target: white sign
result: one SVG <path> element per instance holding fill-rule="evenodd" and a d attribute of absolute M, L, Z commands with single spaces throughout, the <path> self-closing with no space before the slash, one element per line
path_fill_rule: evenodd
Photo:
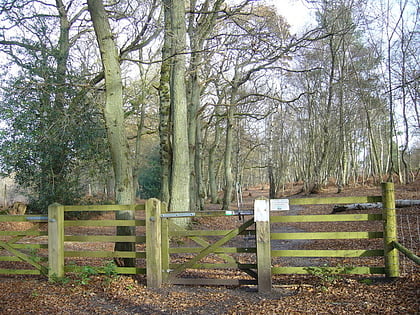
<path fill-rule="evenodd" d="M 257 222 L 257 221 L 262 222 L 268 222 L 269 220 L 270 213 L 269 212 L 269 201 L 267 200 L 255 200 L 254 203 L 254 221 Z"/>
<path fill-rule="evenodd" d="M 273 211 L 285 211 L 290 210 L 289 203 L 289 199 L 270 199 L 270 210 Z"/>

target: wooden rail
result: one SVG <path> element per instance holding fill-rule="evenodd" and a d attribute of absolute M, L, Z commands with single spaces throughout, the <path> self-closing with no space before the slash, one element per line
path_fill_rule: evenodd
<path fill-rule="evenodd" d="M 379 214 L 351 214 L 270 216 L 268 200 L 256 200 L 254 218 L 248 220 L 239 227 L 232 230 L 186 230 L 170 223 L 170 219 L 193 216 L 198 217 L 227 216 L 241 214 L 234 211 L 208 211 L 175 213 L 166 211 L 166 204 L 152 198 L 142 205 L 105 205 L 65 206 L 58 204 L 51 205 L 48 212 L 48 244 L 19 244 L 18 241 L 27 236 L 46 236 L 47 233 L 30 229 L 26 231 L 0 231 L 0 248 L 9 251 L 9 256 L 0 256 L 0 261 L 26 261 L 36 268 L 26 272 L 35 274 L 47 273 L 47 268 L 33 260 L 22 248 L 48 248 L 49 261 L 48 273 L 49 277 L 64 277 L 65 271 L 71 271 L 73 267 L 65 265 L 65 258 L 76 257 L 103 258 L 133 258 L 146 260 L 144 267 L 120 267 L 115 271 L 126 274 L 147 273 L 147 284 L 151 287 L 159 287 L 164 281 L 174 281 L 177 275 L 189 268 L 201 268 L 218 269 L 233 268 L 241 270 L 258 279 L 259 290 L 267 292 L 271 290 L 271 274 L 309 273 L 307 267 L 287 266 L 271 266 L 273 257 L 345 257 L 385 257 L 384 266 L 358 266 L 351 269 L 352 274 L 385 274 L 389 277 L 399 277 L 398 250 L 411 257 L 418 263 L 419 257 L 411 253 L 397 241 L 394 189 L 392 183 L 383 183 L 382 188 L 382 196 L 359 197 L 303 198 L 289 200 L 290 205 L 334 204 L 374 202 L 383 202 L 383 211 Z M 270 242 L 278 240 L 375 239 L 383 238 L 383 249 L 343 249 L 337 250 L 329 249 L 321 250 L 271 249 Z M 348 221 L 362 222 L 367 221 L 383 221 L 384 231 L 374 231 L 304 232 L 288 233 L 270 232 L 270 223 L 344 222 Z M 65 219 L 65 212 L 86 212 L 87 211 L 143 211 L 145 219 L 125 220 L 73 220 Z M 146 250 L 129 252 L 98 250 L 91 251 L 79 250 L 66 250 L 65 245 L 70 242 L 105 242 L 109 243 L 122 242 L 146 243 Z M 145 234 L 129 236 L 107 235 L 73 235 L 65 232 L 74 227 L 90 227 L 116 227 L 120 226 L 145 227 Z M 225 247 L 224 245 L 235 237 L 243 234 L 255 237 L 255 247 Z M 189 237 L 198 247 L 187 246 L 176 248 L 169 245 L 169 237 Z M 245 253 L 256 254 L 256 261 L 251 263 L 239 263 L 230 254 Z M 170 254 L 190 253 L 194 256 L 185 263 L 177 264 L 170 263 Z M 218 255 L 226 263 L 205 263 L 200 260 L 210 254 Z M 27 220 L 27 216 L 0 216 L 0 221 L 18 222 Z M 242 279 L 224 283 L 250 283 L 255 280 Z M 8 272 L 16 274 L 25 272 L 20 270 L 13 271 L 0 269 L 0 273 Z M 42 221 L 41 217 L 32 217 L 32 221 Z M 201 285 L 207 283 L 200 278 Z M 6 242 L 1 236 L 9 238 Z M 210 239 L 217 239 L 212 244 Z M 209 279 L 208 283 L 217 281 Z M 184 282 L 195 282 L 190 279 Z M 255 229 L 247 229 L 255 225 Z"/>

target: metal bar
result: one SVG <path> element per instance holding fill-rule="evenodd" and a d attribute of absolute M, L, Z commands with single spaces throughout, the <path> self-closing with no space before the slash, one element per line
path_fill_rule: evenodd
<path fill-rule="evenodd" d="M 227 211 L 216 210 L 212 211 L 208 211 L 186 212 L 168 212 L 160 214 L 161 218 L 170 218 L 191 217 L 198 217 L 219 216 L 235 216 L 254 215 L 254 211 L 252 210 L 237 210 Z"/>
<path fill-rule="evenodd" d="M 48 216 L 29 216 L 25 218 L 27 219 L 26 220 L 32 221 L 30 220 L 39 221 L 48 221 Z"/>

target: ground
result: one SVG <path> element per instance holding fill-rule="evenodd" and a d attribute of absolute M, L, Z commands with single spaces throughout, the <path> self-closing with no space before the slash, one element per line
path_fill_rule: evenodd
<path fill-rule="evenodd" d="M 402 277 L 397 279 L 386 279 L 382 277 L 352 276 L 341 277 L 333 281 L 324 281 L 318 276 L 277 276 L 273 279 L 274 285 L 273 291 L 268 294 L 258 293 L 254 286 L 230 287 L 181 286 L 166 285 L 158 289 L 145 288 L 145 277 L 114 276 L 110 277 L 93 275 L 85 281 L 78 276 L 69 276 L 66 283 L 50 283 L 44 277 L 34 276 L 0 276 L 0 314 L 179 314 L 357 314 L 420 314 L 420 267 L 411 265 L 403 270 Z M 409 186 L 396 185 L 396 199 L 420 199 L 420 190 L 419 181 Z M 372 185 L 348 187 L 341 195 L 380 195 L 380 188 Z M 258 188 L 244 191 L 244 197 L 247 201 L 266 194 L 266 190 Z M 402 210 L 418 219 L 420 211 L 420 206 Z M 284 196 L 293 195 L 299 191 L 298 186 L 286 187 Z M 327 213 L 331 210 L 318 207 L 311 209 L 311 213 Z M 336 194 L 332 188 L 319 193 L 319 196 Z M 418 255 L 419 245 L 418 234 L 410 237 L 416 240 L 414 247 Z M 409 230 L 410 235 L 420 233 L 414 227 Z M 206 220 L 197 224 L 207 224 Z M 217 205 L 208 205 L 215 209 Z"/>

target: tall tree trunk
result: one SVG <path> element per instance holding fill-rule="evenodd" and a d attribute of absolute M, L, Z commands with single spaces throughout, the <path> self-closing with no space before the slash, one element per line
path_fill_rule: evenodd
<path fill-rule="evenodd" d="M 161 200 L 169 204 L 170 196 L 170 191 L 172 156 L 171 133 L 172 135 L 171 120 L 171 106 L 170 83 L 171 65 L 172 45 L 171 26 L 171 0 L 163 0 L 164 20 L 164 40 L 162 50 L 162 62 L 160 72 L 160 84 L 158 89 L 160 102 L 159 111 L 159 125 L 160 147 L 161 173 Z"/>
<path fill-rule="evenodd" d="M 223 209 L 228 210 L 230 206 L 232 197 L 233 187 L 232 161 L 233 143 L 234 121 L 234 114 L 233 116 L 234 109 L 232 104 L 229 104 L 227 110 L 226 136 L 225 143 L 224 170 L 225 180 L 224 194 L 223 203 Z"/>
<path fill-rule="evenodd" d="M 101 0 L 88 0 L 88 7 L 91 17 L 100 51 L 105 77 L 105 90 L 106 100 L 104 110 L 105 121 L 110 151 L 114 170 L 116 199 L 117 204 L 134 204 L 132 168 L 129 157 L 130 155 L 124 124 L 122 84 L 121 73 L 118 54 L 104 6 Z M 135 251 L 135 243 L 116 243 L 115 251 Z M 134 219 L 134 211 L 120 211 L 116 213 L 116 219 Z M 134 235 L 135 231 L 134 227 L 117 227 L 117 235 Z M 135 266 L 135 259 L 129 258 L 125 258 L 118 263 L 125 266 Z"/>
<path fill-rule="evenodd" d="M 218 118 L 215 124 L 215 131 L 214 140 L 209 150 L 208 174 L 209 180 L 210 195 L 211 203 L 219 203 L 220 201 L 218 195 L 217 182 L 217 174 L 216 157 L 216 153 L 220 143 L 221 137 L 221 129 Z M 220 116 L 220 107 L 216 106 L 215 109 L 215 116 L 218 117 Z"/>
<path fill-rule="evenodd" d="M 174 54 L 170 85 L 172 111 L 173 131 L 173 152 L 171 182 L 171 197 L 169 207 L 170 211 L 185 211 L 189 209 L 189 151 L 188 144 L 186 86 L 185 87 L 186 57 L 185 58 L 186 47 L 185 2 L 181 1 L 173 0 L 171 4 L 171 20 L 173 39 L 173 50 Z"/>

